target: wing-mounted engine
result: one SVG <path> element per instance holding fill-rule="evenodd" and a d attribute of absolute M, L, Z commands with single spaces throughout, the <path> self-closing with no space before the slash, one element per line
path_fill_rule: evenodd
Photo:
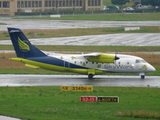
<path fill-rule="evenodd" d="M 94 53 L 96 54 L 87 54 L 83 56 L 88 60 L 88 61 L 102 63 L 114 63 L 116 59 L 117 60 L 120 59 L 116 56 L 108 54 L 98 53 Z"/>

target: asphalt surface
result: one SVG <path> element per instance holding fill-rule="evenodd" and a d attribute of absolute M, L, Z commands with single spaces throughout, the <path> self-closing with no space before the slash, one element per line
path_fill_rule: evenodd
<path fill-rule="evenodd" d="M 78 36 L 71 37 L 67 37 L 49 38 L 31 39 L 30 40 L 31 43 L 35 45 L 83 45 L 81 46 L 89 45 L 94 46 L 94 45 L 98 46 L 97 45 L 101 46 L 105 45 L 124 46 L 160 46 L 160 33 L 123 33 L 121 34 L 112 34 L 96 35 Z M 12 45 L 11 40 L 2 40 L 1 39 L 0 44 L 5 45 Z"/>
<path fill-rule="evenodd" d="M 72 86 L 77 85 L 83 85 L 102 86 L 112 86 L 131 87 L 160 87 L 160 77 L 158 76 L 146 76 L 146 78 L 144 80 L 140 79 L 140 76 L 114 76 L 108 75 L 110 76 L 104 75 L 97 75 L 92 79 L 88 79 L 88 76 L 86 75 L 15 75 L 11 74 L 5 75 L 6 74 L 1 74 L 0 77 L 0 86 L 63 86 L 68 85 Z"/>

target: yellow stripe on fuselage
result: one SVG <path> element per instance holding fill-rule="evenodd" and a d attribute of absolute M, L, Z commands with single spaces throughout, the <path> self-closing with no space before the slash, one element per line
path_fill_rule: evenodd
<path fill-rule="evenodd" d="M 27 66 L 30 67 L 37 68 L 41 68 L 54 71 L 65 72 L 72 72 L 82 74 L 86 74 L 87 76 L 88 72 L 89 69 L 80 69 L 65 67 L 63 67 L 50 64 L 43 63 L 30 60 L 21 58 L 10 58 L 11 60 L 23 63 Z M 104 71 L 96 70 L 95 69 L 95 74 L 101 74 L 106 73 Z"/>

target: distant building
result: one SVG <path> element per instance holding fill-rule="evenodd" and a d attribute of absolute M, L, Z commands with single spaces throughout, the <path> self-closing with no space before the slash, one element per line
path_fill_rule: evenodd
<path fill-rule="evenodd" d="M 87 11 L 92 10 L 102 10 L 103 8 L 103 0 L 0 0 L 0 14 L 3 15 L 10 15 L 14 16 L 16 12 L 24 12 L 28 13 L 35 12 L 40 12 L 56 10 L 70 9 L 81 10 Z"/>

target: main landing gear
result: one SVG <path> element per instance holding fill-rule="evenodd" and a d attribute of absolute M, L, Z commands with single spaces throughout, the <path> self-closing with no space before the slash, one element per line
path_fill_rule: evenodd
<path fill-rule="evenodd" d="M 91 79 L 92 79 L 94 75 L 92 74 L 88 74 L 88 78 Z"/>
<path fill-rule="evenodd" d="M 145 75 L 141 75 L 141 79 L 145 79 Z"/>

